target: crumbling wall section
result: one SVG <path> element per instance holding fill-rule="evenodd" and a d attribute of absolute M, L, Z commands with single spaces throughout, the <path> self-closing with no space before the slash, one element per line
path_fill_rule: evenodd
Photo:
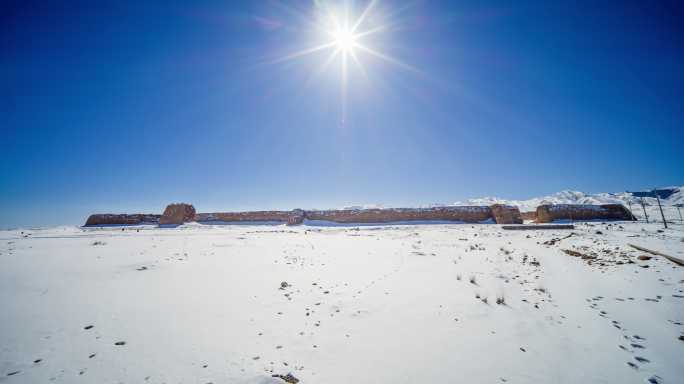
<path fill-rule="evenodd" d="M 542 205 L 538 207 L 536 212 L 537 218 L 537 222 L 542 223 L 552 222 L 558 220 L 584 221 L 593 220 L 621 220 L 630 221 L 635 219 L 627 208 L 620 204 L 590 205 L 581 205 L 559 204 L 557 205 Z"/>
<path fill-rule="evenodd" d="M 522 218 L 519 211 L 518 207 L 501 204 L 495 204 L 490 207 L 495 220 L 497 224 L 522 224 L 523 222 Z"/>
<path fill-rule="evenodd" d="M 152 224 L 158 224 L 161 216 L 157 214 L 94 214 L 89 216 L 84 226 L 120 225 L 129 225 Z"/>
<path fill-rule="evenodd" d="M 457 207 L 417 208 L 362 209 L 360 210 L 317 210 L 305 212 L 305 218 L 309 220 L 326 221 L 338 223 L 379 223 L 413 221 L 448 221 L 472 223 L 482 222 L 493 219 L 492 211 L 489 207 L 479 206 L 459 206 Z"/>
<path fill-rule="evenodd" d="M 248 211 L 246 212 L 229 212 L 207 213 L 200 213 L 195 216 L 195 221 L 200 222 L 280 222 L 289 223 L 296 214 L 292 211 Z"/>
<path fill-rule="evenodd" d="M 196 213 L 194 206 L 190 204 L 182 203 L 177 203 L 175 204 L 169 204 L 164 211 L 164 212 L 160 219 L 159 224 L 162 225 L 178 225 L 182 224 L 186 222 L 194 221 Z"/>

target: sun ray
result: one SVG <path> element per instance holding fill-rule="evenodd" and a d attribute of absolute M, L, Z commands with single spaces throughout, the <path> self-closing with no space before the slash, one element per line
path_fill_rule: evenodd
<path fill-rule="evenodd" d="M 303 56 L 319 51 L 336 46 L 338 44 L 334 41 L 323 44 L 297 52 L 272 61 L 272 65 L 273 64 L 294 59 Z"/>
<path fill-rule="evenodd" d="M 374 56 L 384 60 L 395 65 L 404 69 L 412 72 L 421 73 L 419 70 L 409 65 L 389 56 L 383 54 L 377 51 L 363 45 L 357 43 L 356 47 Z"/>
<path fill-rule="evenodd" d="M 295 59 L 329 49 L 332 51 L 325 60 L 305 81 L 305 87 L 309 84 L 329 67 L 332 62 L 337 59 L 340 63 L 339 71 L 340 75 L 341 119 L 342 125 L 346 122 L 348 107 L 348 94 L 350 83 L 353 79 L 350 75 L 350 68 L 361 73 L 366 81 L 370 79 L 362 60 L 364 55 L 373 56 L 391 64 L 395 67 L 423 75 L 419 70 L 387 54 L 365 45 L 363 39 L 371 35 L 395 29 L 398 22 L 393 18 L 416 3 L 410 3 L 406 6 L 397 8 L 383 16 L 387 23 L 362 29 L 369 23 L 366 23 L 372 13 L 378 9 L 378 0 L 370 0 L 359 16 L 354 16 L 353 1 L 345 0 L 339 7 L 332 7 L 329 2 L 321 0 L 314 0 L 315 14 L 314 30 L 322 31 L 321 36 L 327 39 L 321 44 L 288 55 L 274 61 L 276 63 Z M 350 65 L 350 60 L 355 63 Z"/>
<path fill-rule="evenodd" d="M 354 51 L 355 50 L 351 50 L 350 49 L 349 54 L 352 58 L 361 72 L 365 79 L 369 79 L 368 75 L 365 69 L 365 68 Z"/>
<path fill-rule="evenodd" d="M 352 28 L 350 28 L 350 32 L 353 34 L 363 22 L 370 11 L 374 6 L 377 2 L 377 0 L 371 0 L 367 7 L 364 10 Z"/>
<path fill-rule="evenodd" d="M 299 21 L 301 21 L 307 25 L 311 28 L 324 32 L 324 28 L 318 23 L 311 19 L 308 13 L 287 5 L 282 2 L 272 2 L 272 5 L 276 8 L 295 18 Z"/>
<path fill-rule="evenodd" d="M 376 33 L 385 31 L 389 28 L 388 27 L 387 25 L 381 25 L 376 27 L 362 32 L 356 33 L 353 35 L 355 39 L 359 39 L 366 36 Z"/>
<path fill-rule="evenodd" d="M 308 86 L 326 70 L 334 60 L 341 51 L 339 48 L 336 48 L 328 57 L 324 63 L 313 73 L 307 78 L 305 85 Z"/>
<path fill-rule="evenodd" d="M 333 26 L 333 28 L 323 28 L 328 34 L 332 36 L 336 30 L 340 30 L 342 27 L 338 19 L 332 10 L 327 6 L 321 6 L 325 9 L 325 13 L 329 21 Z"/>
<path fill-rule="evenodd" d="M 342 78 L 341 83 L 342 117 L 341 122 L 343 126 L 346 123 L 347 109 L 347 98 L 348 68 L 347 64 L 348 56 L 345 52 L 342 56 L 341 74 Z"/>

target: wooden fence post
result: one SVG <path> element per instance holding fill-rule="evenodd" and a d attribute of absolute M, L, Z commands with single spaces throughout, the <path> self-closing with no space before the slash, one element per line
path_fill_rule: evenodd
<path fill-rule="evenodd" d="M 665 218 L 660 201 L 657 191 L 658 190 L 654 190 L 654 193 L 656 197 L 661 215 L 664 225 L 664 226 L 666 229 L 668 228 L 666 219 Z"/>
<path fill-rule="evenodd" d="M 647 212 L 646 212 L 644 203 L 643 198 L 644 197 L 640 197 L 640 202 L 645 215 L 646 223 L 649 223 Z"/>

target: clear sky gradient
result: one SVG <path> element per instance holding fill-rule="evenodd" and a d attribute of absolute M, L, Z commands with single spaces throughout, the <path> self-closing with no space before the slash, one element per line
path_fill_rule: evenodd
<path fill-rule="evenodd" d="M 285 60 L 290 55 L 326 40 L 316 16 L 327 2 L 302 1 L 110 2 L 18 2 L 4 5 L 0 21 L 0 152 L 0 227 L 82 224 L 90 212 L 161 212 L 168 202 L 192 202 L 199 211 L 310 208 L 334 208 L 352 204 L 381 203 L 390 206 L 416 206 L 486 196 L 523 199 L 571 188 L 588 192 L 619 191 L 683 183 L 684 13 L 675 1 L 580 2 L 518 1 L 377 1 L 359 29 L 377 31 L 358 40 L 384 57 L 356 49 L 343 83 L 340 55 L 324 66 L 331 51 L 323 50 Z M 351 19 L 360 15 L 369 2 L 349 2 Z M 330 8 L 341 16 L 342 2 L 329 2 Z"/>

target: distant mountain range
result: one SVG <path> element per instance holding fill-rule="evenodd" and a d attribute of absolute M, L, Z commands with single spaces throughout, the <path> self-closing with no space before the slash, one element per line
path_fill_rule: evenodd
<path fill-rule="evenodd" d="M 631 192 L 609 193 L 602 193 L 590 194 L 578 191 L 565 190 L 547 196 L 531 198 L 526 200 L 514 200 L 491 197 L 474 198 L 455 202 L 450 204 L 446 203 L 438 203 L 430 204 L 424 207 L 457 206 L 488 206 L 494 204 L 502 204 L 518 206 L 520 210 L 524 212 L 536 210 L 539 205 L 550 204 L 588 204 L 592 205 L 609 204 L 622 204 L 629 207 L 631 203 L 633 211 L 640 207 L 640 198 L 633 196 Z M 658 188 L 661 196 L 666 196 L 661 199 L 661 204 L 670 209 L 676 204 L 684 204 L 684 186 L 673 186 L 669 187 Z M 363 205 L 346 206 L 338 209 L 356 209 L 389 208 L 382 204 L 365 204 Z M 655 208 L 657 211 L 657 202 L 655 198 L 644 198 L 644 203 L 650 210 Z M 635 212 L 638 216 L 641 213 Z"/>
<path fill-rule="evenodd" d="M 498 203 L 518 206 L 521 211 L 534 211 L 539 205 L 548 204 L 622 204 L 627 205 L 631 204 L 636 205 L 640 204 L 639 199 L 628 192 L 614 193 L 605 193 L 589 194 L 578 191 L 565 190 L 551 195 L 523 200 L 510 200 L 493 197 L 487 197 L 470 199 L 453 203 L 452 205 L 489 205 Z M 659 191 L 666 191 L 667 198 L 661 199 L 661 203 L 665 206 L 672 206 L 676 204 L 684 204 L 684 186 L 672 186 L 674 187 L 659 188 Z M 654 207 L 657 203 L 655 198 L 644 198 L 645 205 Z"/>

